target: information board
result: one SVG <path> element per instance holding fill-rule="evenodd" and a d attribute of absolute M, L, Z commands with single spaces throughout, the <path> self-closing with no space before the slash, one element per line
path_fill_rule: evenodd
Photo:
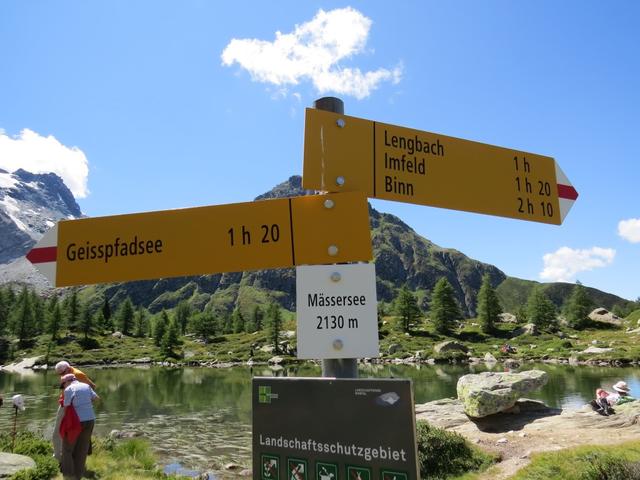
<path fill-rule="evenodd" d="M 356 379 L 255 377 L 252 381 L 253 433 L 253 478 L 261 480 L 357 480 L 418 480 L 418 473 L 414 407 L 411 381 L 403 379 Z"/>

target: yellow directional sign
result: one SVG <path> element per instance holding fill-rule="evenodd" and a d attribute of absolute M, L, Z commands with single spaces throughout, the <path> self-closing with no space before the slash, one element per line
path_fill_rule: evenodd
<path fill-rule="evenodd" d="M 335 263 L 370 260 L 372 255 L 366 197 L 360 192 L 345 193 L 267 200 L 254 202 L 72 220 L 59 222 L 26 256 L 56 287 L 108 282 L 125 281 L 285 267 L 298 265 Z"/>
<path fill-rule="evenodd" d="M 370 197 L 554 224 L 561 224 L 578 195 L 553 158 L 446 136 L 313 109 L 307 109 L 305 126 L 303 188 L 325 191 L 362 191 Z"/>

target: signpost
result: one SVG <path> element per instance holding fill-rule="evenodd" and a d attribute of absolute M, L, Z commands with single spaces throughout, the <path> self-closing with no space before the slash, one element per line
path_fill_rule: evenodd
<path fill-rule="evenodd" d="M 294 266 L 298 265 L 370 260 L 372 255 L 366 197 L 360 191 L 338 194 L 307 196 L 223 205 L 61 221 L 27 254 L 27 258 L 57 287 L 121 281 L 126 281 Z"/>
<path fill-rule="evenodd" d="M 260 480 L 356 480 L 417 480 L 418 474 L 415 434 L 415 417 L 411 381 L 394 379 L 351 379 L 254 377 L 252 388 L 253 436 L 253 478 Z"/>
<path fill-rule="evenodd" d="M 365 264 L 299 266 L 296 270 L 296 285 L 297 299 L 296 303 L 297 323 L 297 357 L 301 359 L 329 359 L 375 357 L 379 357 L 375 264 Z"/>
<path fill-rule="evenodd" d="M 411 129 L 314 109 L 307 109 L 305 125 L 303 188 L 327 191 L 362 191 L 369 197 L 480 213 L 558 225 L 562 223 L 578 194 L 553 158 L 549 157 Z"/>

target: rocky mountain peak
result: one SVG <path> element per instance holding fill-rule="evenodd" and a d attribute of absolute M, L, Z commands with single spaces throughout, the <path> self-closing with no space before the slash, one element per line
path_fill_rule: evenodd
<path fill-rule="evenodd" d="M 19 169 L 12 173 L 0 169 L 0 264 L 7 263 L 25 255 L 30 248 L 41 238 L 43 234 L 60 220 L 82 217 L 82 213 L 71 192 L 60 177 L 54 173 L 34 174 L 23 169 Z"/>

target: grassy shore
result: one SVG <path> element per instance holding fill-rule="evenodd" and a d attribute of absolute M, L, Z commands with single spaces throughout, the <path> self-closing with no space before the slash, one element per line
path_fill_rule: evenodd
<path fill-rule="evenodd" d="M 177 477 L 164 475 L 161 470 L 157 467 L 156 460 L 147 441 L 140 439 L 132 439 L 124 441 L 117 441 L 110 439 L 93 438 L 93 454 L 88 457 L 86 478 L 113 480 L 177 479 Z M 9 480 L 62 480 L 63 476 L 59 471 L 57 462 L 52 456 L 53 450 L 50 442 L 31 432 L 19 432 L 16 438 L 13 453 L 29 456 L 35 460 L 36 468 L 21 471 L 13 475 Z M 12 439 L 9 434 L 0 434 L 0 451 L 11 452 Z"/>

